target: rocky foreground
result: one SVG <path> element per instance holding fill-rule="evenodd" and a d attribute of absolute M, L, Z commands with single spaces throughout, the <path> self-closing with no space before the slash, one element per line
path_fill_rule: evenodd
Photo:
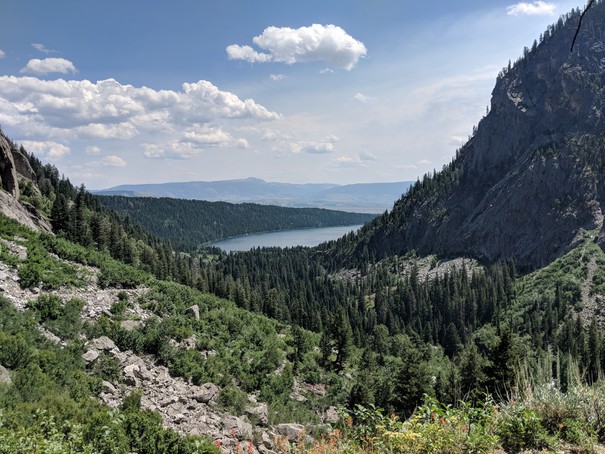
<path fill-rule="evenodd" d="M 286 440 L 297 441 L 305 437 L 305 426 L 298 424 L 281 424 L 269 427 L 268 408 L 265 403 L 258 402 L 254 395 L 248 395 L 248 404 L 243 415 L 232 415 L 221 409 L 219 404 L 220 388 L 211 382 L 198 386 L 177 377 L 172 377 L 167 367 L 158 365 L 154 357 L 141 357 L 130 351 L 121 351 L 110 337 L 104 336 L 88 340 L 82 335 L 86 348 L 83 358 L 90 369 L 104 354 L 115 359 L 121 371 L 120 380 L 104 381 L 99 399 L 110 407 L 119 407 L 126 397 L 136 391 L 141 393 L 141 408 L 159 412 L 165 425 L 184 435 L 208 435 L 225 452 L 233 452 L 243 448 L 247 452 L 269 453 L 278 452 L 278 444 Z M 75 298 L 85 302 L 81 315 L 82 321 L 94 321 L 103 315 L 112 317 L 111 306 L 119 299 L 118 294 L 126 292 L 130 301 L 136 301 L 149 290 L 145 288 L 125 290 L 99 288 L 96 282 L 99 271 L 94 268 L 70 262 L 71 266 L 77 267 L 86 284 L 80 288 L 64 288 L 51 292 L 66 301 Z M 0 261 L 0 293 L 22 311 L 26 309 L 28 301 L 38 298 L 43 292 L 38 289 L 22 289 L 15 269 Z M 133 330 L 154 314 L 135 303 L 133 307 L 127 309 L 121 324 L 124 329 Z M 10 254 L 23 260 L 27 254 L 27 249 L 16 242 L 2 240 L 2 244 Z M 39 330 L 51 341 L 64 345 L 65 341 L 40 325 Z M 322 417 L 325 423 L 335 423 L 339 417 L 334 408 L 330 408 Z M 180 347 L 196 349 L 196 341 L 194 337 L 182 341 Z M 192 317 L 199 317 L 198 307 L 193 305 L 187 313 Z M 305 399 L 300 393 L 294 392 L 291 397 L 295 399 Z M 306 390 L 317 393 L 324 393 L 324 388 Z M 204 355 L 212 356 L 214 351 L 204 351 Z"/>

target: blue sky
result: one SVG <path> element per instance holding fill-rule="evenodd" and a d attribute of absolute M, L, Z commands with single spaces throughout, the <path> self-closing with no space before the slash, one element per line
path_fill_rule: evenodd
<path fill-rule="evenodd" d="M 59 1 L 3 0 L 0 6 L 3 24 L 0 30 L 0 125 L 6 134 L 45 161 L 55 164 L 72 182 L 95 190 L 125 183 L 234 179 L 254 176 L 268 181 L 349 183 L 411 180 L 448 162 L 486 111 L 498 71 L 521 53 L 551 23 L 572 8 L 585 6 L 575 1 L 541 1 L 529 2 L 471 0 L 419 2 L 397 0 L 279 1 L 159 1 L 151 0 Z"/>

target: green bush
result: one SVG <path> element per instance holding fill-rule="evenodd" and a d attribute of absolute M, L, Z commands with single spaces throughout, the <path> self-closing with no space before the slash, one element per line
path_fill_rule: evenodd
<path fill-rule="evenodd" d="M 520 452 L 527 449 L 542 449 L 549 448 L 552 442 L 541 422 L 541 418 L 539 414 L 524 404 L 512 403 L 503 407 L 500 413 L 497 429 L 497 433 L 503 447 L 508 452 Z"/>
<path fill-rule="evenodd" d="M 228 386 L 221 390 L 219 399 L 219 403 L 226 409 L 230 412 L 236 415 L 241 415 L 244 413 L 246 406 L 248 402 L 247 394 L 238 388 L 232 386 Z"/>
<path fill-rule="evenodd" d="M 18 369 L 26 366 L 32 361 L 34 350 L 20 334 L 13 336 L 0 332 L 0 364 L 10 369 Z"/>

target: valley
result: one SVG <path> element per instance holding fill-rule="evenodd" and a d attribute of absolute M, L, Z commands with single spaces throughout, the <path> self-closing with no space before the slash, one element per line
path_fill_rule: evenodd
<path fill-rule="evenodd" d="M 369 196 L 347 205 L 371 214 L 242 203 L 256 191 L 276 191 L 270 202 L 299 205 L 285 195 L 291 188 L 254 179 L 224 181 L 240 203 L 177 199 L 208 182 L 113 188 L 130 196 L 92 194 L 0 131 L 0 453 L 160 453 L 197 454 L 357 453 L 605 453 L 605 232 L 603 227 L 605 126 L 605 2 L 597 1 L 563 15 L 497 77 L 489 109 L 450 163 L 408 185 L 383 214 L 372 214 L 372 188 L 302 185 L 296 191 L 347 193 L 343 198 L 325 196 L 326 205 L 338 205 L 357 190 Z M 342 235 L 306 246 L 222 248 L 215 240 L 268 231 L 297 238 L 302 227 L 311 236 L 317 227 L 343 229 Z M 233 139 L 227 133 L 187 131 L 188 140 Z M 310 153 L 330 152 L 339 139 L 331 136 Z M 375 191 L 401 191 L 402 183 L 389 183 Z M 166 152 L 148 145 L 145 153 L 154 158 Z M 374 162 L 367 153 L 359 162 Z"/>

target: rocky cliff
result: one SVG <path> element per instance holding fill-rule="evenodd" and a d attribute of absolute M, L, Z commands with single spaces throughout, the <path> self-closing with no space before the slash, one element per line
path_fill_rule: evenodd
<path fill-rule="evenodd" d="M 0 212 L 34 230 L 52 232 L 52 227 L 46 218 L 30 204 L 19 202 L 20 193 L 19 186 L 19 181 L 30 181 L 34 183 L 30 186 L 36 191 L 38 191 L 35 181 L 35 174 L 26 156 L 0 131 L 0 177 L 2 189 L 0 192 Z"/>
<path fill-rule="evenodd" d="M 531 269 L 547 264 L 571 248 L 581 232 L 593 229 L 601 245 L 605 245 L 602 210 L 605 200 L 604 161 L 605 143 L 604 93 L 605 71 L 605 4 L 599 2 L 585 15 L 574 50 L 570 52 L 570 46 L 579 21 L 579 11 L 574 11 L 549 28 L 515 65 L 502 71 L 493 90 L 490 111 L 480 122 L 472 138 L 458 151 L 455 159 L 441 171 L 416 184 L 394 207 L 392 211 L 364 228 L 353 245 L 345 245 L 340 250 L 357 257 L 373 253 L 376 257 L 416 250 L 423 254 L 434 253 L 446 256 L 469 255 L 490 261 L 513 258 L 522 268 Z"/>

